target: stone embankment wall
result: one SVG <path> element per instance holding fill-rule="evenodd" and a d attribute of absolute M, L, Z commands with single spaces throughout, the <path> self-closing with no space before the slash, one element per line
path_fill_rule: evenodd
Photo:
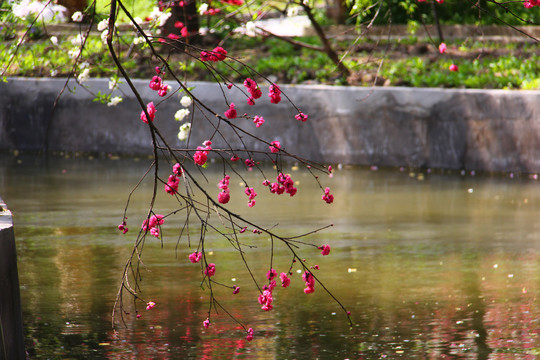
<path fill-rule="evenodd" d="M 297 110 L 285 97 L 280 104 L 270 104 L 265 88 L 255 107 L 248 106 L 244 95 L 236 88 L 230 90 L 211 83 L 190 83 L 196 96 L 210 107 L 222 113 L 227 109 L 223 95 L 236 104 L 239 115 L 246 113 L 263 115 L 267 122 L 257 130 L 251 120 L 239 118 L 232 121 L 268 141 L 279 140 L 286 149 L 303 157 L 324 163 L 478 170 L 483 171 L 540 173 L 540 91 L 467 90 L 457 89 L 335 87 L 318 85 L 282 86 L 284 92 L 302 112 L 309 114 L 308 122 L 301 123 L 294 119 Z M 147 126 L 139 118 L 141 109 L 133 96 L 129 94 L 117 107 L 110 107 L 93 101 L 93 95 L 99 91 L 108 92 L 108 80 L 90 80 L 87 84 L 91 92 L 71 82 L 53 110 L 54 101 L 66 82 L 62 79 L 26 79 L 16 78 L 0 84 L 0 149 L 145 154 L 151 153 L 151 140 Z M 221 136 L 225 136 L 231 148 L 242 149 L 242 144 L 230 128 L 208 113 L 203 116 L 196 110 L 190 148 L 195 148 L 217 128 L 212 147 L 227 147 Z M 186 146 L 176 137 L 180 123 L 174 121 L 174 113 L 182 107 L 177 100 L 182 95 L 174 94 L 175 99 L 158 105 L 155 123 L 164 137 L 175 147 Z M 145 101 L 154 101 L 157 105 L 161 99 L 149 87 L 147 80 L 135 82 Z M 245 133 L 241 140 L 254 149 L 268 150 Z M 131 93 L 124 84 L 121 89 L 126 95 Z"/>
<path fill-rule="evenodd" d="M 22 318 L 20 299 L 16 252 L 13 226 L 11 213 L 0 197 L 0 359 L 13 360 L 22 360 L 26 359 L 24 344 Z"/>

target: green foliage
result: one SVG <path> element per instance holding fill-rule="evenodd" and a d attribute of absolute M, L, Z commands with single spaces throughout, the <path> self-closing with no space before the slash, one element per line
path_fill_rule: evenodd
<path fill-rule="evenodd" d="M 515 25 L 540 24 L 540 13 L 534 9 L 525 9 L 522 1 L 494 3 L 486 0 L 447 0 L 442 4 L 434 4 L 440 21 L 444 24 L 496 24 L 501 25 L 505 23 Z M 375 21 L 376 24 L 407 24 L 411 21 L 430 24 L 434 22 L 432 3 L 428 1 L 420 3 L 416 0 L 348 0 L 347 4 L 350 10 L 350 15 L 356 19 L 358 23 L 370 21 L 380 7 L 379 15 Z"/>

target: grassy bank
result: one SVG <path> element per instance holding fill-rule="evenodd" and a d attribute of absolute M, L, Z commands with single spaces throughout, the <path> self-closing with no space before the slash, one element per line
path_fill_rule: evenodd
<path fill-rule="evenodd" d="M 336 41 L 334 44 L 343 60 L 352 72 L 351 76 L 344 78 L 337 73 L 335 66 L 324 53 L 296 46 L 274 38 L 253 38 L 235 35 L 221 39 L 221 45 L 229 51 L 229 55 L 239 60 L 211 64 L 229 81 L 242 81 L 247 76 L 244 64 L 253 69 L 251 76 L 260 77 L 257 73 L 279 83 L 311 83 L 372 86 L 455 87 L 504 89 L 536 89 L 540 87 L 540 64 L 537 45 L 531 43 L 477 42 L 472 40 L 447 43 L 447 54 L 440 54 L 435 43 L 425 42 L 412 37 L 406 39 L 389 41 Z M 69 53 L 73 46 L 74 35 L 58 35 L 58 43 L 53 43 L 48 35 L 27 40 L 17 50 L 16 57 L 10 64 L 5 76 L 54 77 L 65 77 L 73 70 L 73 60 Z M 147 78 L 154 75 L 154 66 L 158 64 L 147 49 L 138 50 L 141 45 L 133 45 L 133 37 L 126 37 L 120 51 L 123 63 L 134 78 Z M 97 34 L 88 38 L 82 59 L 90 64 L 90 77 L 109 77 L 112 63 L 105 46 Z M 171 65 L 188 80 L 216 80 L 203 64 L 192 59 L 199 54 L 195 51 L 190 55 L 176 53 L 168 54 L 166 48 L 159 46 L 163 55 L 169 57 Z M 2 67 L 6 67 L 16 48 L 11 41 L 3 41 L 0 45 L 0 55 Z M 318 46 L 318 39 L 313 36 L 297 39 Z M 456 64 L 460 70 L 454 73 L 448 70 L 450 64 Z M 210 44 L 205 47 L 212 48 L 215 44 Z"/>

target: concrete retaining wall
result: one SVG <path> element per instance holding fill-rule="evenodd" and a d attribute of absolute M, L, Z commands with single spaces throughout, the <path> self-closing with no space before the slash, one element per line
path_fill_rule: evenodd
<path fill-rule="evenodd" d="M 278 105 L 270 104 L 264 87 L 262 97 L 255 107 L 248 106 L 244 95 L 237 89 L 228 90 L 211 83 L 190 83 L 196 95 L 209 106 L 223 113 L 227 108 L 224 102 L 224 94 L 237 105 L 239 115 L 247 112 L 264 116 L 266 123 L 258 130 L 249 119 L 237 119 L 233 121 L 268 141 L 279 140 L 287 149 L 300 155 L 320 162 L 388 166 L 402 166 L 495 171 L 540 172 L 540 91 L 518 91 L 408 88 L 377 88 L 313 86 L 281 86 L 284 92 L 310 118 L 305 124 L 294 120 L 295 108 L 285 99 Z M 50 150 L 144 154 L 150 153 L 151 145 L 148 128 L 139 118 L 140 107 L 133 97 L 128 95 L 121 104 L 111 107 L 94 102 L 92 94 L 77 86 L 75 92 L 65 92 L 53 114 L 52 104 L 64 84 L 64 79 L 26 79 L 16 78 L 0 84 L 0 149 L 38 150 L 46 148 Z M 223 135 L 233 148 L 242 148 L 241 143 L 228 126 L 219 123 L 213 115 L 196 112 L 191 148 L 196 147 L 216 129 L 220 132 L 213 137 L 214 147 L 226 147 Z M 174 113 L 181 107 L 177 100 L 158 104 L 155 125 L 174 146 L 185 146 L 176 137 L 180 124 L 174 120 Z M 146 101 L 159 103 L 160 99 L 146 81 L 135 81 Z M 92 92 L 108 92 L 107 80 L 91 80 L 87 83 Z M 248 146 L 265 151 L 265 146 L 244 135 L 242 139 Z M 130 94 L 125 85 L 121 91 Z"/>
<path fill-rule="evenodd" d="M 0 197 L 0 359 L 11 360 L 23 360 L 27 357 L 25 355 L 22 320 L 16 254 L 14 234 L 11 214 L 6 205 Z"/>

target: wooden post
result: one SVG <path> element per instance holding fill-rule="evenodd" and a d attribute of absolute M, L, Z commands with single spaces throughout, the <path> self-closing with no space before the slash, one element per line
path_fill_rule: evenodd
<path fill-rule="evenodd" d="M 0 360 L 23 360 L 26 358 L 25 354 L 21 308 L 16 254 L 15 241 L 11 213 L 0 197 Z"/>

